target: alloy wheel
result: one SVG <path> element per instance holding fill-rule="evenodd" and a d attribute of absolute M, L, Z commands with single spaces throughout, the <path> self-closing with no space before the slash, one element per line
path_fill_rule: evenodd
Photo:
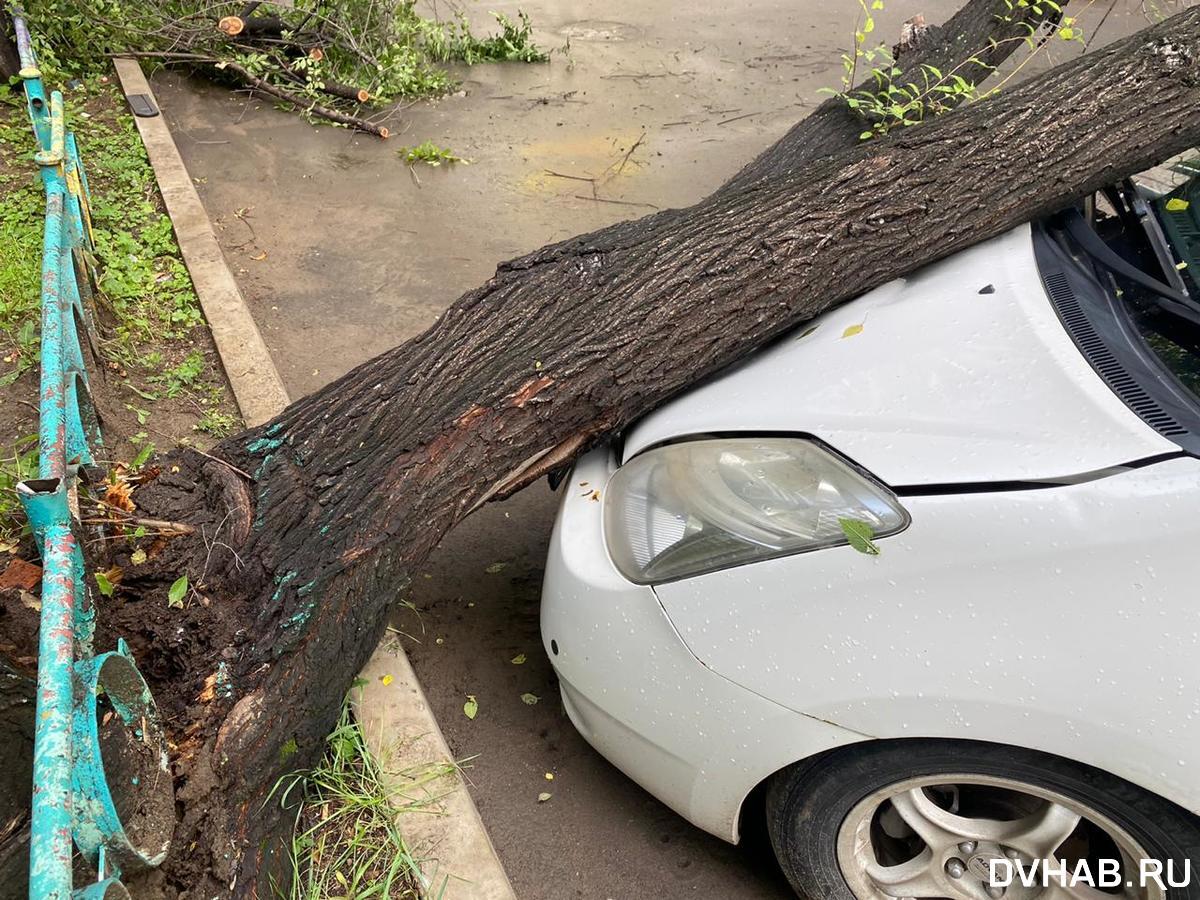
<path fill-rule="evenodd" d="M 964 774 L 913 777 L 872 793 L 854 806 L 838 832 L 836 852 L 841 871 L 856 900 L 933 900 L 1165 900 L 1165 893 L 1157 884 L 1141 885 L 1138 861 L 1149 858 L 1138 842 L 1115 822 L 1080 802 L 1042 787 L 1002 778 Z M 1112 887 L 1089 886 L 1080 879 L 1062 879 L 1055 873 L 1085 871 L 1097 880 L 1102 860 L 1115 860 L 1118 874 Z M 1011 873 L 1016 877 L 1007 887 L 993 881 L 993 873 Z M 1021 868 L 1034 875 L 1024 884 L 1019 876 Z"/>

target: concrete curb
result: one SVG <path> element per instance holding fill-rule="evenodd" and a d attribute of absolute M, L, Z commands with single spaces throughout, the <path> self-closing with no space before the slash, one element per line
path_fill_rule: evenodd
<path fill-rule="evenodd" d="M 352 694 L 353 707 L 368 747 L 382 769 L 389 789 L 441 815 L 419 814 L 407 818 L 402 829 L 413 856 L 422 862 L 422 871 L 433 896 L 449 900 L 515 900 L 515 894 L 445 740 L 400 643 L 386 634 L 361 674 L 367 684 Z M 163 116 L 135 119 L 187 266 L 242 415 L 248 426 L 269 421 L 290 403 L 286 389 L 222 253 L 209 220 Z M 144 94 L 157 104 L 137 60 L 117 59 L 115 64 L 125 95 Z M 448 773 L 432 780 L 422 777 L 444 765 Z"/>
<path fill-rule="evenodd" d="M 245 423 L 252 426 L 264 423 L 289 404 L 288 396 L 259 330 L 226 263 L 209 220 L 163 116 L 135 118 L 176 233 L 176 237 Z M 153 94 L 136 59 L 117 59 L 115 64 L 125 95 L 145 95 L 153 100 Z"/>
<path fill-rule="evenodd" d="M 514 900 L 516 896 L 457 768 L 453 767 L 455 760 L 431 712 L 426 697 L 398 640 L 387 634 L 360 675 L 367 683 L 351 693 L 355 714 L 371 754 L 380 764 L 388 788 L 437 815 L 414 814 L 403 821 L 402 832 L 413 856 L 420 861 L 430 896 L 452 900 Z M 447 774 L 425 781 L 433 766 L 448 764 Z"/>

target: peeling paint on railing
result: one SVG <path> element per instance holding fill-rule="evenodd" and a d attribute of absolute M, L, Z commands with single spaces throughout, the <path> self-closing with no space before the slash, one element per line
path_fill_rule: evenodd
<path fill-rule="evenodd" d="M 92 645 L 96 612 L 91 602 L 80 541 L 80 526 L 73 512 L 81 474 L 94 463 L 92 449 L 100 446 L 99 426 L 91 400 L 82 339 L 96 347 L 90 313 L 84 301 L 93 291 L 89 259 L 93 250 L 87 182 L 73 134 L 67 128 L 64 99 L 57 90 L 47 96 L 21 8 L 12 8 L 24 89 L 46 201 L 42 270 L 41 369 L 39 392 L 39 478 L 18 484 L 18 491 L 42 557 L 43 572 L 40 622 L 30 852 L 30 898 L 62 900 L 129 897 L 120 874 L 160 864 L 169 847 L 174 803 L 165 740 L 154 702 L 123 641 L 116 651 L 95 656 Z M 134 741 L 137 754 L 162 775 L 150 783 L 117 767 L 123 741 Z M 164 813 L 153 823 L 140 822 L 136 843 L 128 835 L 117 809 L 145 810 L 149 805 Z M 96 869 L 95 881 L 78 887 L 73 883 L 73 844 Z M 100 730 L 105 728 L 110 740 L 102 752 Z"/>

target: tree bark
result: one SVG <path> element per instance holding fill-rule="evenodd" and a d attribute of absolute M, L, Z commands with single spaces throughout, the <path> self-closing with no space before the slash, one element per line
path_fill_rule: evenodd
<path fill-rule="evenodd" d="M 297 402 L 269 424 L 226 440 L 215 452 L 226 464 L 185 451 L 165 463 L 162 476 L 136 492 L 141 513 L 194 525 L 196 536 L 177 538 L 126 586 L 131 594 L 107 606 L 100 620 L 109 633 L 126 633 L 173 730 L 182 818 L 168 870 L 173 880 L 206 897 L 221 890 L 267 897 L 269 879 L 284 863 L 273 851 L 287 823 L 265 799 L 280 776 L 314 761 L 349 685 L 379 639 L 392 599 L 449 528 L 486 501 L 508 495 L 685 389 L 817 314 L 899 276 L 1000 233 L 1196 144 L 1200 137 L 1200 8 L 990 98 L 880 140 L 857 142 L 862 123 L 842 122 L 831 107 L 814 126 L 799 126 L 710 199 L 563 242 L 501 265 L 492 280 L 463 296 L 425 333 Z M 197 589 L 182 612 L 166 608 L 166 587 L 183 571 Z M 205 682 L 221 668 L 229 672 L 227 696 L 205 694 Z"/>

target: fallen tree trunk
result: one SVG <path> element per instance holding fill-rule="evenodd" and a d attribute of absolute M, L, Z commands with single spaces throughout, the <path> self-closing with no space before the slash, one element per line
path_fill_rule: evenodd
<path fill-rule="evenodd" d="M 391 600 L 448 529 L 481 504 L 517 490 L 690 385 L 837 303 L 1018 225 L 1200 141 L 1200 10 L 1190 10 L 1132 38 L 929 123 L 861 144 L 843 132 L 840 148 L 831 137 L 813 158 L 800 146 L 766 154 L 740 176 L 744 183 L 697 204 L 560 243 L 500 266 L 492 280 L 457 301 L 429 331 L 292 405 L 272 423 L 223 442 L 213 458 L 183 451 L 135 496 L 145 515 L 193 524 L 197 534 L 175 539 L 147 565 L 126 565 L 125 596 L 105 607 L 103 627 L 128 636 L 172 727 L 183 815 L 169 869 L 172 879 L 206 897 L 219 890 L 266 896 L 284 819 L 265 799 L 280 775 L 314 760 L 352 679 L 378 641 Z M 167 586 L 185 571 L 195 589 L 183 611 L 167 608 Z M 227 696 L 204 690 L 220 667 L 229 671 Z"/>

